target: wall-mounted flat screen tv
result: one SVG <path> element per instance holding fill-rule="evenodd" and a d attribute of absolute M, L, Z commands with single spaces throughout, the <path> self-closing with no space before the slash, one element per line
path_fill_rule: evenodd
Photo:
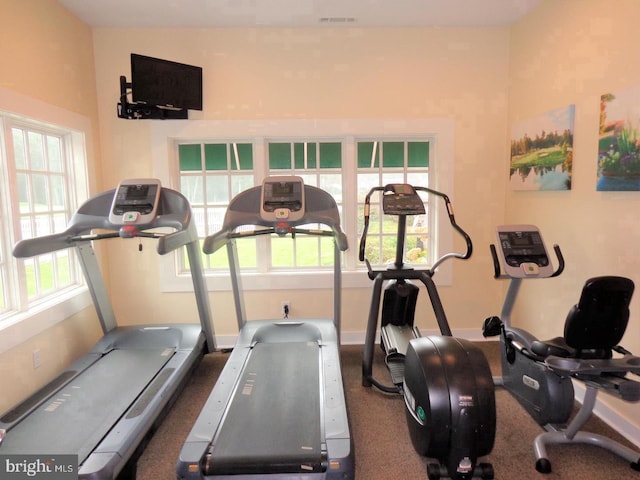
<path fill-rule="evenodd" d="M 131 67 L 132 77 L 131 86 L 133 102 L 164 107 L 183 109 L 202 110 L 202 92 L 203 88 L 202 73 L 202 68 L 152 57 L 131 53 Z"/>

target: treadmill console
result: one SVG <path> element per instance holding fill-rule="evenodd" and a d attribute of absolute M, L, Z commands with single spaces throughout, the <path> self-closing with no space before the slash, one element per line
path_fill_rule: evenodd
<path fill-rule="evenodd" d="M 409 184 L 389 184 L 385 186 L 384 193 L 382 197 L 383 207 L 383 212 L 388 215 L 418 215 L 425 214 L 425 208 L 422 200 L 414 188 Z"/>
<path fill-rule="evenodd" d="M 302 178 L 297 176 L 277 176 L 273 177 L 267 177 L 263 182 L 262 187 L 260 213 L 262 219 L 271 222 L 290 222 L 299 220 L 304 217 L 305 211 L 304 184 Z"/>
<path fill-rule="evenodd" d="M 156 217 L 161 188 L 161 182 L 156 179 L 130 179 L 121 181 L 116 189 L 109 215 L 109 220 L 112 224 L 119 225 L 141 225 L 149 223 Z"/>
<path fill-rule="evenodd" d="M 499 245 L 498 252 L 506 273 L 513 278 L 538 277 L 550 277 L 553 273 L 553 269 L 539 230 L 535 225 L 510 225 L 497 227 L 497 237 Z"/>

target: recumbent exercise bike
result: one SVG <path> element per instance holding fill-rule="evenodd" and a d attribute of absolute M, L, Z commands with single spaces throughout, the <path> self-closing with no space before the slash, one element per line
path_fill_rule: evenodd
<path fill-rule="evenodd" d="M 489 317 L 483 322 L 484 337 L 500 335 L 502 376 L 494 378 L 496 385 L 502 385 L 513 395 L 538 424 L 546 430 L 535 438 L 536 470 L 542 473 L 551 473 L 551 464 L 547 455 L 546 445 L 570 443 L 583 443 L 602 447 L 627 460 L 632 469 L 640 471 L 640 453 L 602 435 L 580 431 L 592 413 L 598 391 L 602 390 L 628 402 L 640 402 L 640 382 L 628 377 L 629 373 L 640 375 L 640 357 L 635 356 L 618 344 L 624 335 L 629 317 L 629 305 L 634 289 L 634 283 L 628 278 L 613 276 L 594 277 L 586 281 L 578 303 L 570 309 L 565 323 L 563 336 L 542 342 L 528 332 L 511 325 L 511 315 L 521 283 L 524 279 L 548 278 L 560 275 L 564 268 L 564 260 L 559 246 L 553 245 L 559 264 L 555 272 L 538 228 L 532 225 L 514 225 L 497 227 L 498 249 L 491 244 L 495 278 L 510 278 L 510 284 L 504 300 L 500 317 Z M 574 391 L 572 379 L 585 383 L 586 391 L 582 406 L 570 423 L 566 425 L 573 411 Z M 618 358 L 612 357 L 614 352 L 622 356 Z"/>

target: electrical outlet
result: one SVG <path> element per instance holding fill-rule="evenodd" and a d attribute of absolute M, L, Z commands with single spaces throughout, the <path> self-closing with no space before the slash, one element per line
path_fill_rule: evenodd
<path fill-rule="evenodd" d="M 41 353 L 39 349 L 38 350 L 34 350 L 32 354 L 33 363 L 33 367 L 34 369 L 38 369 L 41 365 Z"/>
<path fill-rule="evenodd" d="M 288 317 L 291 313 L 291 306 L 290 301 L 286 300 L 285 300 L 281 302 L 281 313 L 283 317 Z"/>

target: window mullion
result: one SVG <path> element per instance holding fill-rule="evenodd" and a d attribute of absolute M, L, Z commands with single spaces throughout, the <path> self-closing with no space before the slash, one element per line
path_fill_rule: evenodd
<path fill-rule="evenodd" d="M 354 137 L 346 137 L 343 142 L 343 151 L 344 159 L 342 173 L 343 171 L 343 192 L 342 211 L 341 218 L 343 223 L 343 227 L 349 241 L 349 248 L 344 256 L 347 270 L 355 270 L 359 263 L 358 255 L 359 253 L 359 238 L 357 228 L 358 205 L 357 192 L 357 167 L 358 169 L 356 142 Z"/>
<path fill-rule="evenodd" d="M 7 196 L 7 206 L 6 211 L 8 215 L 11 212 L 18 212 L 17 214 L 9 215 L 11 221 L 5 223 L 11 226 L 7 242 L 4 246 L 6 254 L 6 263 L 8 270 L 6 273 L 6 279 L 10 286 L 8 289 L 12 308 L 16 310 L 24 310 L 27 303 L 26 278 L 25 267 L 24 261 L 15 259 L 12 254 L 13 244 L 18 238 L 18 232 L 20 232 L 20 211 L 19 196 L 17 188 L 17 182 L 12 181 L 8 181 Z M 7 158 L 15 158 L 12 130 L 12 123 L 5 119 L 4 124 L 5 126 L 3 131 Z M 11 161 L 6 161 L 7 169 L 6 174 L 8 178 L 16 178 L 16 173 L 15 162 Z M 23 137 L 24 132 L 21 130 Z"/>
<path fill-rule="evenodd" d="M 268 174 L 269 170 L 268 157 L 268 139 L 261 137 L 254 140 L 254 185 L 259 185 L 264 177 Z M 268 272 L 271 255 L 271 245 L 265 235 L 256 237 L 257 257 L 257 262 L 256 267 L 258 272 L 262 274 Z M 259 252 L 265 252 L 265 255 L 260 255 Z"/>

